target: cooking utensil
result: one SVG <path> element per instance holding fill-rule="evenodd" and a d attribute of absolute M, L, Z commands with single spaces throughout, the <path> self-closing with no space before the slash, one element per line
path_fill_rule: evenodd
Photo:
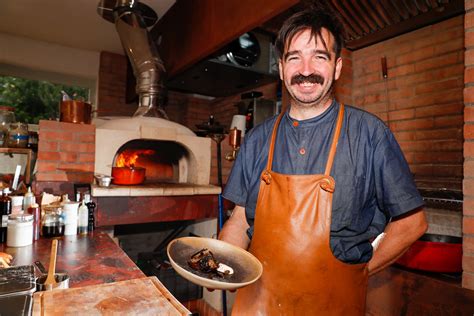
<path fill-rule="evenodd" d="M 91 116 L 92 108 L 91 104 L 82 101 L 74 100 L 66 100 L 61 102 L 60 107 L 60 121 L 63 122 L 89 124 L 91 123 Z"/>
<path fill-rule="evenodd" d="M 111 181 L 115 184 L 126 185 L 135 185 L 143 183 L 145 179 L 145 175 L 146 169 L 142 167 L 112 167 L 112 176 L 113 180 Z"/>
<path fill-rule="evenodd" d="M 240 288 L 255 282 L 259 279 L 263 271 L 263 267 L 257 258 L 250 253 L 240 248 L 223 241 L 211 238 L 189 237 L 183 237 L 174 240 L 168 244 L 167 253 L 172 266 L 176 272 L 186 279 L 194 283 L 208 288 L 226 290 L 232 290 Z M 232 268 L 234 273 L 228 276 L 220 277 L 213 273 L 204 273 L 193 269 L 187 264 L 192 255 L 204 248 L 208 249 L 213 253 L 215 260 Z"/>
<path fill-rule="evenodd" d="M 424 234 L 419 240 L 415 241 L 405 253 L 397 260 L 397 264 L 401 265 L 408 268 L 425 271 L 445 273 L 457 273 L 462 272 L 462 238 L 460 237 L 432 234 Z"/>
<path fill-rule="evenodd" d="M 52 240 L 51 253 L 50 260 L 47 278 L 46 279 L 43 284 L 46 290 L 51 290 L 58 285 L 55 279 L 56 260 L 57 254 L 58 239 L 54 239 Z"/>

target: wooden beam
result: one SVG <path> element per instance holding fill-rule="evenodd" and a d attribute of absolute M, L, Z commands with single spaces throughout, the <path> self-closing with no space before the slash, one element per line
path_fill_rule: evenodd
<path fill-rule="evenodd" d="M 211 55 L 244 33 L 253 29 L 301 1 L 299 0 L 261 0 L 257 1 L 251 0 L 201 0 L 197 1 L 189 0 L 178 0 L 174 4 L 151 31 L 151 36 L 157 43 L 160 54 L 165 64 L 167 75 L 171 77 Z"/>

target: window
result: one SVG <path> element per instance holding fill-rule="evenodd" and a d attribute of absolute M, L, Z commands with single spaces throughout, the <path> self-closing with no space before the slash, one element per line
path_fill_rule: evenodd
<path fill-rule="evenodd" d="M 25 122 L 31 124 L 38 124 L 39 120 L 44 119 L 55 119 L 59 117 L 59 104 L 62 97 L 62 91 L 66 92 L 71 98 L 80 99 L 88 101 L 90 97 L 90 92 L 89 88 L 61 84 L 57 84 L 47 81 L 26 79 L 18 77 L 0 75 L 0 105 L 13 107 L 15 110 L 15 117 L 18 122 Z"/>

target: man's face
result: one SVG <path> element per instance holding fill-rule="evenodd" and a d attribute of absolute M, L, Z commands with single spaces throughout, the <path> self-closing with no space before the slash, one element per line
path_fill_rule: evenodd
<path fill-rule="evenodd" d="M 327 49 L 320 38 L 311 37 L 311 30 L 307 29 L 300 31 L 293 37 L 279 63 L 280 73 L 280 78 L 284 81 L 289 93 L 292 97 L 292 105 L 300 106 L 304 107 L 323 106 L 330 102 L 333 84 L 333 82 L 339 78 L 342 66 L 342 58 L 336 59 L 334 49 L 334 37 L 330 32 L 323 28 L 320 33 L 326 44 Z"/>

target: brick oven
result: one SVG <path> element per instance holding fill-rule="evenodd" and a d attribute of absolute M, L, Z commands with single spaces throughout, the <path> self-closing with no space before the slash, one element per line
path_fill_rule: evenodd
<path fill-rule="evenodd" d="M 211 161 L 211 139 L 197 136 L 188 128 L 165 119 L 154 117 L 139 117 L 129 118 L 104 118 L 96 119 L 95 165 L 94 170 L 96 174 L 111 175 L 112 166 L 116 166 L 118 155 L 125 151 L 138 152 L 137 166 L 146 168 L 146 180 L 142 185 L 132 186 L 114 186 L 103 188 L 93 185 L 92 192 L 94 196 L 154 196 L 219 194 L 221 189 L 216 186 L 210 185 Z"/>

